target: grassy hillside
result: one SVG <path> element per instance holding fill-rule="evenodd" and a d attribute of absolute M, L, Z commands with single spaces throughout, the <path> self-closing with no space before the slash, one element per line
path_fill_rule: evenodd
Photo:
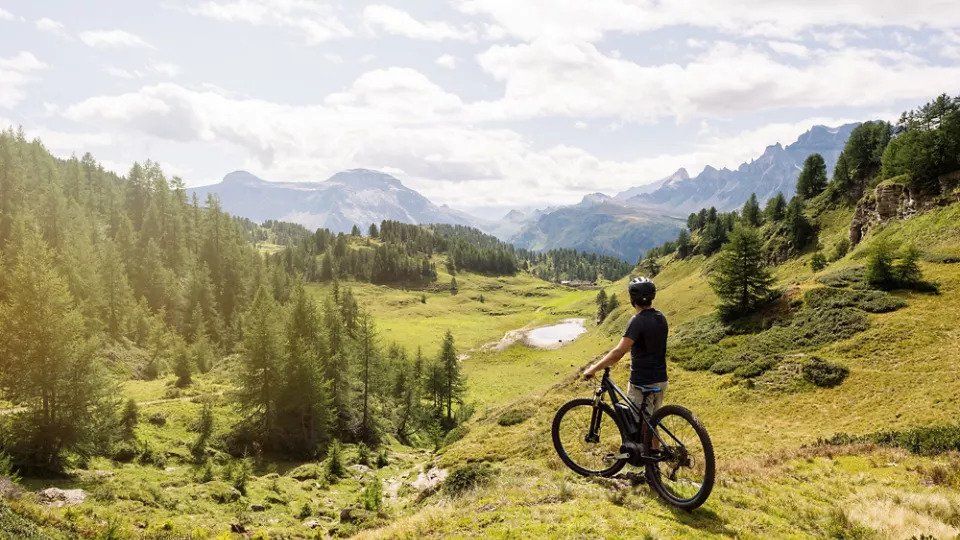
<path fill-rule="evenodd" d="M 364 283 L 343 282 L 373 314 L 383 342 L 393 341 L 434 355 L 445 329 L 453 330 L 467 377 L 467 401 L 476 412 L 437 452 L 388 443 L 386 467 L 353 468 L 340 480 L 324 474 L 325 462 L 252 461 L 246 478 L 242 461 L 217 455 L 210 470 L 190 464 L 189 454 L 202 402 L 214 403 L 217 437 L 236 419 L 226 361 L 185 391 L 174 389 L 171 379 L 126 382 L 121 392 L 141 405 L 138 436 L 152 451 L 133 461 L 94 459 L 70 478 L 30 479 L 24 486 L 33 492 L 50 486 L 85 489 L 89 497 L 82 505 L 59 508 L 40 505 L 34 495 L 0 506 L 0 523 L 9 537 L 93 536 L 115 530 L 118 537 L 227 537 L 235 524 L 247 534 L 293 538 L 325 535 L 400 538 L 443 537 L 781 537 L 906 538 L 922 532 L 940 538 L 960 534 L 960 458 L 952 454 L 916 455 L 872 436 L 878 432 L 954 423 L 960 409 L 955 351 L 960 349 L 960 312 L 955 307 L 960 288 L 959 240 L 960 204 L 885 226 L 846 256 L 814 274 L 805 255 L 776 267 L 778 282 L 793 297 L 822 286 L 817 279 L 859 266 L 877 238 L 900 242 L 917 241 L 924 251 L 923 273 L 939 285 L 940 295 L 896 292 L 907 305 L 890 313 L 866 314 L 870 326 L 855 335 L 795 353 L 821 356 L 850 368 L 850 376 L 838 387 L 825 389 L 801 382 L 782 388 L 749 383 L 735 375 L 686 370 L 671 363 L 669 401 L 689 406 L 705 422 L 718 452 L 718 483 L 706 506 L 690 514 L 666 507 L 645 485 L 632 485 L 629 476 L 610 480 L 577 478 L 559 462 L 550 443 L 549 425 L 556 408 L 572 397 L 589 395 L 595 384 L 579 381 L 576 374 L 617 340 L 631 312 L 622 306 L 598 326 L 592 322 L 596 292 L 562 288 L 523 274 L 502 278 L 460 273 L 458 295 L 448 291 L 450 276 L 444 273 L 427 290 L 403 290 Z M 665 260 L 658 278 L 658 306 L 669 316 L 675 336 L 699 324 L 713 312 L 716 300 L 703 275 L 712 260 L 699 256 L 680 261 Z M 483 347 L 511 330 L 548 323 L 570 317 L 586 317 L 588 333 L 557 350 L 537 350 L 518 343 L 501 351 Z M 475 488 L 420 493 L 405 485 L 433 466 L 450 471 L 478 470 Z M 823 243 L 841 237 L 850 212 L 837 211 L 824 219 Z M 341 512 L 361 504 L 374 483 L 383 487 L 381 510 Z M 725 337 L 720 346 L 735 350 L 756 339 L 756 334 Z M 357 447 L 347 447 L 343 455 L 348 468 L 359 460 Z M 624 361 L 615 371 L 616 380 L 624 384 L 628 369 Z M 606 285 L 607 292 L 622 295 L 623 281 Z M 328 285 L 310 285 L 319 296 Z"/>
<path fill-rule="evenodd" d="M 518 536 L 629 537 L 874 537 L 905 538 L 923 533 L 942 538 L 960 534 L 959 459 L 951 454 L 919 457 L 899 448 L 865 442 L 843 445 L 817 444 L 841 432 L 843 442 L 878 432 L 954 423 L 960 411 L 960 371 L 956 367 L 956 351 L 960 349 L 960 312 L 955 308 L 960 288 L 960 264 L 949 262 L 960 247 L 960 205 L 955 205 L 880 229 L 848 255 L 816 274 L 810 270 L 805 256 L 780 266 L 775 273 L 782 287 L 800 292 L 822 286 L 816 278 L 863 264 L 863 256 L 880 237 L 903 243 L 916 242 L 925 252 L 924 275 L 939 284 L 940 295 L 896 292 L 908 305 L 894 312 L 868 315 L 869 328 L 852 336 L 798 353 L 826 357 L 851 369 L 849 377 L 839 387 L 823 389 L 806 383 L 780 390 L 749 386 L 731 374 L 722 375 L 670 366 L 671 387 L 667 400 L 693 408 L 708 427 L 718 454 L 718 486 L 705 507 L 691 514 L 670 510 L 645 486 L 631 487 L 626 480 L 586 480 L 569 473 L 555 456 L 549 437 L 549 423 L 558 406 L 572 397 L 588 395 L 595 385 L 575 380 L 580 368 L 609 348 L 630 314 L 623 308 L 579 340 L 559 351 L 560 358 L 533 371 L 520 367 L 551 356 L 517 347 L 488 360 L 489 367 L 475 366 L 471 396 L 487 405 L 469 424 L 466 436 L 443 450 L 436 464 L 455 470 L 470 461 L 491 461 L 494 472 L 486 484 L 457 497 L 437 494 L 419 510 L 369 537 L 514 537 Z M 677 331 L 711 313 L 715 300 L 702 274 L 710 261 L 701 257 L 667 264 L 657 279 L 660 305 Z M 822 239 L 840 238 L 850 215 L 841 211 L 825 218 Z M 486 384 L 517 387 L 517 394 L 488 388 Z M 616 380 L 625 381 L 626 365 L 617 368 Z M 728 346 L 752 339 L 749 335 L 736 337 Z M 609 286 L 611 292 L 621 290 L 622 282 Z M 500 376 L 483 376 L 487 370 Z"/>

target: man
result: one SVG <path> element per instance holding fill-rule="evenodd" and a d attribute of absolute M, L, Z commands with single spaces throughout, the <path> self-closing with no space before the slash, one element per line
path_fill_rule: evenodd
<path fill-rule="evenodd" d="M 636 312 L 629 322 L 623 336 L 618 344 L 599 361 L 586 369 L 583 374 L 584 379 L 590 379 L 596 372 L 616 364 L 629 351 L 631 355 L 631 371 L 628 395 L 638 406 L 643 399 L 641 386 L 649 386 L 659 387 L 660 391 L 649 393 L 646 398 L 646 405 L 651 413 L 661 406 L 667 386 L 666 358 L 665 360 L 668 329 L 667 320 L 663 314 L 651 306 L 656 294 L 656 287 L 652 281 L 644 277 L 632 278 L 628 285 L 628 290 L 631 302 Z"/>

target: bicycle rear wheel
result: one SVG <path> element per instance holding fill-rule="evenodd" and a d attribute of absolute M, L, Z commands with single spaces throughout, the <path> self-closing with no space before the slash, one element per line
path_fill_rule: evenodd
<path fill-rule="evenodd" d="M 552 426 L 552 437 L 555 448 L 562 461 L 575 472 L 584 476 L 613 476 L 625 466 L 626 460 L 616 458 L 624 439 L 621 428 L 611 407 L 605 403 L 595 404 L 595 399 L 581 398 L 572 400 L 561 407 L 556 414 Z"/>
<path fill-rule="evenodd" d="M 645 430 L 644 447 L 649 449 L 659 437 L 659 450 L 664 459 L 656 463 L 649 463 L 646 467 L 648 481 L 661 498 L 670 504 L 681 509 L 692 510 L 702 505 L 708 498 L 713 488 L 715 477 L 715 466 L 713 446 L 707 431 L 693 413 L 686 408 L 676 405 L 668 405 L 660 408 L 650 418 L 654 430 Z M 655 430 L 658 437 L 653 436 Z"/>

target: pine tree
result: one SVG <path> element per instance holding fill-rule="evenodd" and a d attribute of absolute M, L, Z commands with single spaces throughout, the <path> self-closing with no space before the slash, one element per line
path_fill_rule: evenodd
<path fill-rule="evenodd" d="M 757 198 L 755 193 L 752 193 L 750 197 L 743 206 L 741 214 L 742 218 L 747 225 L 756 227 L 760 225 L 762 220 L 761 217 L 761 213 Z"/>
<path fill-rule="evenodd" d="M 595 301 L 597 305 L 597 312 L 596 319 L 598 323 L 603 322 L 608 314 L 608 298 L 605 291 L 602 287 L 598 293 L 596 297 Z"/>
<path fill-rule="evenodd" d="M 357 358 L 360 369 L 361 413 L 360 432 L 362 437 L 372 441 L 376 439 L 376 433 L 371 414 L 371 402 L 379 381 L 379 372 L 381 364 L 376 341 L 376 334 L 371 316 L 363 312 L 359 318 L 357 338 Z"/>
<path fill-rule="evenodd" d="M 135 437 L 135 430 L 139 420 L 139 409 L 135 400 L 131 398 L 127 400 L 121 415 L 120 420 L 121 434 L 124 439 L 129 440 L 133 440 Z"/>
<path fill-rule="evenodd" d="M 445 417 L 447 426 L 451 428 L 454 422 L 452 403 L 461 401 L 463 390 L 463 382 L 452 333 L 448 330 L 444 337 L 439 358 L 439 363 L 442 367 L 443 385 L 443 399 L 445 403 Z"/>
<path fill-rule="evenodd" d="M 369 227 L 369 231 L 368 233 L 370 238 L 377 238 L 378 236 L 378 231 L 377 226 L 375 223 L 371 223 Z"/>
<path fill-rule="evenodd" d="M 240 388 L 239 395 L 241 407 L 254 427 L 254 432 L 269 440 L 276 434 L 279 394 L 282 382 L 280 361 L 283 353 L 280 338 L 281 334 L 277 306 L 273 297 L 267 290 L 262 287 L 256 291 L 253 303 L 244 319 L 243 353 L 241 357 Z"/>
<path fill-rule="evenodd" d="M 719 308 L 721 315 L 727 318 L 748 314 L 770 298 L 772 285 L 774 280 L 767 266 L 762 249 L 762 241 L 757 230 L 746 226 L 739 226 L 731 233 L 729 242 L 722 249 L 711 272 L 710 284 L 720 300 Z"/>
<path fill-rule="evenodd" d="M 692 247 L 690 239 L 690 236 L 686 230 L 681 230 L 678 236 L 676 254 L 679 259 L 684 259 L 689 256 L 692 251 Z"/>
<path fill-rule="evenodd" d="M 826 187 L 828 181 L 826 167 L 823 157 L 819 153 L 815 153 L 808 156 L 805 160 L 801 171 L 798 177 L 796 185 L 796 194 L 803 198 L 808 199 L 814 197 L 822 192 Z"/>
<path fill-rule="evenodd" d="M 352 228 L 351 232 L 351 236 L 358 237 L 362 235 L 359 226 L 355 224 Z"/>
<path fill-rule="evenodd" d="M 456 277 L 452 277 L 451 279 L 450 286 L 450 291 L 452 295 L 457 295 L 459 291 L 458 285 L 457 282 Z"/>
<path fill-rule="evenodd" d="M 174 367 L 174 373 L 177 378 L 175 385 L 179 388 L 184 388 L 188 386 L 192 383 L 192 362 L 185 345 L 180 345 L 177 349 Z"/>
<path fill-rule="evenodd" d="M 884 290 L 890 290 L 896 288 L 898 283 L 894 266 L 894 259 L 895 259 L 893 247 L 886 241 L 881 239 L 876 242 L 869 255 L 866 266 L 866 278 L 867 282 L 871 287 Z"/>
<path fill-rule="evenodd" d="M 52 254 L 45 243 L 34 233 L 28 233 L 20 246 L 5 288 L 5 299 L 0 305 L 0 387 L 8 400 L 26 407 L 26 412 L 16 415 L 10 451 L 26 463 L 49 470 L 60 470 L 64 450 L 83 451 L 86 444 L 95 439 L 98 416 L 103 417 L 105 408 L 114 406 L 105 400 L 104 381 L 95 359 L 91 342 L 87 338 L 81 313 L 76 308 L 64 279 L 54 270 Z"/>
<path fill-rule="evenodd" d="M 781 221 L 785 216 L 787 204 L 785 198 L 782 193 L 778 192 L 777 195 L 769 199 L 764 210 L 764 213 L 767 220 L 775 223 Z"/>
<path fill-rule="evenodd" d="M 794 250 L 801 251 L 815 238 L 815 229 L 805 215 L 803 201 L 799 196 L 792 198 L 787 208 L 785 219 L 787 229 L 790 242 Z"/>

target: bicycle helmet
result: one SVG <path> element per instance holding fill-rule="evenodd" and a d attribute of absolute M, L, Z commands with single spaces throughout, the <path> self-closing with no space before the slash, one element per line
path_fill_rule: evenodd
<path fill-rule="evenodd" d="M 647 305 L 651 304 L 656 295 L 656 286 L 651 280 L 645 277 L 633 277 L 628 284 L 628 290 L 632 305 Z"/>

